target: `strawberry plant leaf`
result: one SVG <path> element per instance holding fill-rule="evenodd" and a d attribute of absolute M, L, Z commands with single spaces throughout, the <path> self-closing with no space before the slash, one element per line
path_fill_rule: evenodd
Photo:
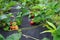
<path fill-rule="evenodd" d="M 5 15 L 0 15 L 0 20 L 6 19 L 8 17 Z"/>
<path fill-rule="evenodd" d="M 4 40 L 5 39 L 0 33 L 0 40 Z"/>
<path fill-rule="evenodd" d="M 3 28 L 4 31 L 8 31 L 9 29 L 8 25 L 7 27 Z"/>
<path fill-rule="evenodd" d="M 46 30 L 40 33 L 41 34 L 49 32 L 52 33 L 56 30 Z"/>
<path fill-rule="evenodd" d="M 54 35 L 53 38 L 53 40 L 59 40 L 60 39 L 60 35 Z"/>
<path fill-rule="evenodd" d="M 21 32 L 19 33 L 15 33 L 7 37 L 6 40 L 19 40 L 21 37 L 22 33 Z"/>
<path fill-rule="evenodd" d="M 44 26 L 51 30 L 53 29 L 50 27 L 48 26 L 50 25 L 44 24 Z"/>
<path fill-rule="evenodd" d="M 22 8 L 22 16 L 28 15 L 29 14 L 29 10 L 25 8 Z"/>
<path fill-rule="evenodd" d="M 44 38 L 41 40 L 50 40 L 48 38 Z"/>
<path fill-rule="evenodd" d="M 48 21 L 46 21 L 50 26 L 56 30 L 56 26 L 52 23 Z"/>
<path fill-rule="evenodd" d="M 60 36 L 60 26 L 58 26 L 56 31 L 58 36 L 59 34 Z"/>

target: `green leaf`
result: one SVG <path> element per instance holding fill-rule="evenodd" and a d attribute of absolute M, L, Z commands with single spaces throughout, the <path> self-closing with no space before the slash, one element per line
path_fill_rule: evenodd
<path fill-rule="evenodd" d="M 5 15 L 0 15 L 0 20 L 6 19 L 8 17 Z"/>
<path fill-rule="evenodd" d="M 52 33 L 56 30 L 46 30 L 44 31 L 39 34 L 44 34 L 42 33 L 51 32 Z"/>
<path fill-rule="evenodd" d="M 56 31 L 57 32 L 53 33 L 52 37 L 53 35 L 53 40 L 59 40 L 60 38 L 60 26 L 58 26 Z"/>
<path fill-rule="evenodd" d="M 44 25 L 44 26 L 51 30 L 53 29 L 49 26 L 50 25 L 45 24 Z"/>
<path fill-rule="evenodd" d="M 15 33 L 7 37 L 6 40 L 19 40 L 21 37 L 22 33 L 21 32 L 19 33 Z"/>
<path fill-rule="evenodd" d="M 13 13 L 10 13 L 6 15 L 9 17 L 13 16 Z"/>
<path fill-rule="evenodd" d="M 25 8 L 22 8 L 22 16 L 28 15 L 29 14 L 29 10 Z"/>
<path fill-rule="evenodd" d="M 4 31 L 8 31 L 9 29 L 9 27 L 5 27 L 4 30 Z"/>
<path fill-rule="evenodd" d="M 56 30 L 56 26 L 52 23 L 48 21 L 45 21 L 55 30 Z"/>
<path fill-rule="evenodd" d="M 53 40 L 60 40 L 60 35 L 54 35 L 53 38 Z"/>
<path fill-rule="evenodd" d="M 5 39 L 0 33 L 0 40 L 4 40 Z"/>
<path fill-rule="evenodd" d="M 21 21 L 23 20 L 19 19 L 16 19 L 17 25 L 21 25 L 22 22 Z"/>
<path fill-rule="evenodd" d="M 36 23 L 38 23 L 42 20 L 41 19 L 40 17 L 36 17 L 32 20 Z"/>
<path fill-rule="evenodd" d="M 50 40 L 48 38 L 44 38 L 41 40 Z"/>
<path fill-rule="evenodd" d="M 60 36 L 60 26 L 58 26 L 56 31 L 58 36 L 59 34 Z"/>

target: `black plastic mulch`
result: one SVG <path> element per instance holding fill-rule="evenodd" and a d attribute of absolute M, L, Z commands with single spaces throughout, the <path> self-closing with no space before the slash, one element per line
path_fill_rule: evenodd
<path fill-rule="evenodd" d="M 42 31 L 47 29 L 42 27 L 41 27 L 37 27 L 37 28 L 29 30 L 23 30 L 22 32 L 23 34 L 31 36 L 36 38 L 40 40 L 45 37 L 50 38 L 48 39 L 52 40 L 52 37 L 50 33 L 39 34 L 41 33 L 39 32 L 43 32 Z M 19 27 L 22 28 L 27 27 L 31 27 L 31 25 L 29 23 L 28 17 L 26 15 L 24 18 L 23 16 L 23 21 L 21 26 Z M 5 38 L 12 34 L 17 32 L 17 31 L 5 32 L 7 31 L 0 30 L 0 34 L 2 34 Z M 21 40 L 33 40 L 35 39 L 28 38 L 24 38 L 26 37 L 22 36 Z M 9 12 L 15 13 L 14 14 L 16 14 L 16 12 L 20 11 L 19 10 L 13 9 Z"/>

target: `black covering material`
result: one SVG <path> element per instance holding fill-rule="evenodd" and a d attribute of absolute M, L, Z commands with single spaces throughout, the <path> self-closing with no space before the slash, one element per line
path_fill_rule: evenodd
<path fill-rule="evenodd" d="M 41 27 L 37 27 L 37 28 L 29 30 L 23 30 L 22 32 L 23 34 L 31 36 L 36 38 L 40 40 L 45 37 L 47 37 L 51 40 L 52 40 L 51 34 L 49 33 L 41 34 L 39 33 L 46 29 L 46 28 Z M 20 28 L 27 27 L 31 27 L 31 25 L 29 23 L 28 17 L 26 15 L 24 18 L 23 16 L 23 21 L 21 26 L 20 27 Z M 0 29 L 0 34 L 2 34 L 5 38 L 12 34 L 18 32 L 16 31 L 6 32 Z M 33 40 L 35 39 L 28 38 L 24 38 L 26 37 L 22 36 L 21 40 Z M 13 10 L 10 11 L 14 13 L 15 13 L 17 10 L 13 9 Z M 15 12 L 14 12 L 14 11 L 15 11 Z"/>

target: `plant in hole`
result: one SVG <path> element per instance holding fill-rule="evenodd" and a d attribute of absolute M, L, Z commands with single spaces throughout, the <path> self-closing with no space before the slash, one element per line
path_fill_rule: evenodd
<path fill-rule="evenodd" d="M 0 33 L 0 40 L 19 40 L 21 37 L 22 33 L 21 32 L 19 33 L 15 33 L 10 35 L 6 38 L 4 38 Z"/>
<path fill-rule="evenodd" d="M 60 38 L 60 27 L 59 25 L 56 29 L 56 26 L 52 23 L 48 21 L 47 22 L 48 25 L 44 25 L 50 30 L 46 30 L 40 33 L 41 35 L 43 33 L 50 32 L 53 37 L 53 40 L 59 40 Z"/>

